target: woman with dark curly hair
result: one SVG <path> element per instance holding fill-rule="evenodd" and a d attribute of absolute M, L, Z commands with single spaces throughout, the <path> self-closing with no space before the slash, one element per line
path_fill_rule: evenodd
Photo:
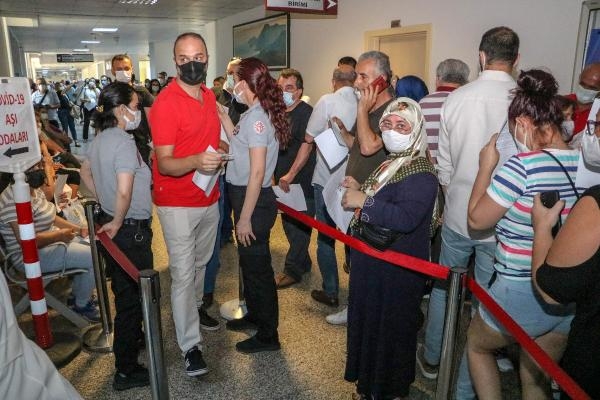
<path fill-rule="evenodd" d="M 82 164 L 81 176 L 86 185 L 96 196 L 102 207 L 102 212 L 99 218 L 103 225 L 98 232 L 106 232 L 138 269 L 153 269 L 151 216 L 152 206 L 150 189 L 151 179 L 151 172 L 138 151 L 133 136 L 126 131 L 135 130 L 141 121 L 138 96 L 133 87 L 125 83 L 116 82 L 105 86 L 100 95 L 93 119 L 98 133 L 91 144 L 88 153 L 88 159 Z M 138 364 L 138 342 L 142 337 L 142 314 L 138 284 L 116 265 L 111 269 L 112 289 L 115 297 L 114 350 L 116 371 L 113 383 L 114 390 L 122 390 L 149 385 L 149 377 L 147 369 Z M 107 255 L 107 262 L 114 263 L 111 257 Z"/>
<path fill-rule="evenodd" d="M 236 101 L 249 107 L 235 127 L 224 109 L 219 106 L 219 117 L 230 139 L 233 160 L 227 166 L 228 189 L 233 210 L 238 242 L 239 261 L 243 276 L 244 290 L 248 313 L 244 318 L 227 322 L 227 328 L 236 331 L 253 328 L 257 329 L 257 334 L 237 344 L 236 349 L 243 353 L 280 350 L 277 330 L 278 324 L 278 301 L 269 245 L 270 232 L 276 218 L 277 210 L 275 196 L 271 188 L 271 178 L 274 172 L 280 147 L 286 147 L 290 137 L 282 91 L 264 63 L 256 58 L 247 58 L 240 62 L 238 71 L 234 76 L 235 85 L 233 91 Z"/>

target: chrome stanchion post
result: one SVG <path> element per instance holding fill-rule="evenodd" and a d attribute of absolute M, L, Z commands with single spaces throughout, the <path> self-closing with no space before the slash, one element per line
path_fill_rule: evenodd
<path fill-rule="evenodd" d="M 143 317 L 145 338 L 148 357 L 148 363 L 152 395 L 152 399 L 169 400 L 169 395 L 168 383 L 163 353 L 162 332 L 160 310 L 160 284 L 158 272 L 150 269 L 140 271 L 140 287 Z"/>
<path fill-rule="evenodd" d="M 444 332 L 442 342 L 441 354 L 437 384 L 436 395 L 436 400 L 446 400 L 451 398 L 450 393 L 453 381 L 455 358 L 455 344 L 461 317 L 462 303 L 464 296 L 464 290 L 463 281 L 464 277 L 467 272 L 467 268 L 463 267 L 454 267 L 450 269 L 448 294 L 444 325 Z"/>
<path fill-rule="evenodd" d="M 94 326 L 87 330 L 83 336 L 83 345 L 86 350 L 98 352 L 112 352 L 113 338 L 113 328 L 109 305 L 108 294 L 106 283 L 105 269 L 105 262 L 104 258 L 100 256 L 95 236 L 94 225 L 94 209 L 97 203 L 94 201 L 87 201 L 84 206 L 87 220 L 94 272 L 101 322 L 100 326 Z"/>
<path fill-rule="evenodd" d="M 222 304 L 220 308 L 220 313 L 221 317 L 227 320 L 242 319 L 247 313 L 247 309 L 244 296 L 244 290 L 242 270 L 240 265 L 239 270 L 239 287 L 238 292 L 239 294 L 238 298 L 228 301 Z"/>

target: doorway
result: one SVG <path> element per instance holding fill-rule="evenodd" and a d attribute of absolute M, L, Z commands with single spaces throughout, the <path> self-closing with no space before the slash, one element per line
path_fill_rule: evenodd
<path fill-rule="evenodd" d="M 365 32 L 365 51 L 376 50 L 383 52 L 389 56 L 393 74 L 402 77 L 406 75 L 414 75 L 420 77 L 429 87 L 429 73 L 431 30 L 431 24 L 416 25 Z"/>

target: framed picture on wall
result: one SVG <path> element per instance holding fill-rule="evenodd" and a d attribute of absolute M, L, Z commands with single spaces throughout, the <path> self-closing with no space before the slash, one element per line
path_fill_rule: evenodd
<path fill-rule="evenodd" d="M 289 48 L 290 38 L 290 20 L 288 12 L 253 21 L 233 26 L 233 56 L 243 58 L 252 57 L 256 57 L 260 59 L 268 65 L 269 69 L 276 70 L 290 67 L 290 52 Z"/>

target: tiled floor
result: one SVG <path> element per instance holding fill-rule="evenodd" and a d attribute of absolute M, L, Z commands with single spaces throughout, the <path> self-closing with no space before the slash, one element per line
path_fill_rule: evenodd
<path fill-rule="evenodd" d="M 160 272 L 162 293 L 161 306 L 165 358 L 171 399 L 316 399 L 321 400 L 350 399 L 354 389 L 353 385 L 343 380 L 345 360 L 345 327 L 328 325 L 323 317 L 335 310 L 314 302 L 309 295 L 311 289 L 320 287 L 320 275 L 317 268 L 315 250 L 316 237 L 314 233 L 310 249 L 314 267 L 301 284 L 279 291 L 281 351 L 263 354 L 243 355 L 234 350 L 235 343 L 245 338 L 246 334 L 227 331 L 223 325 L 219 331 L 204 332 L 205 357 L 211 372 L 203 378 L 188 378 L 183 371 L 183 360 L 176 343 L 171 313 L 169 293 L 170 278 L 167 269 L 168 261 L 158 219 L 153 222 L 155 269 Z M 150 388 L 133 389 L 125 392 L 114 392 L 111 387 L 114 364 L 113 354 L 88 353 L 84 351 L 61 371 L 85 399 L 150 399 Z M 218 312 L 218 304 L 237 297 L 238 286 L 237 265 L 237 253 L 234 244 L 229 244 L 221 250 L 221 267 L 215 295 L 216 304 L 210 311 L 215 316 Z M 271 244 L 274 270 L 281 271 L 288 245 L 279 220 L 273 231 Z M 435 391 L 435 382 L 425 379 L 417 372 L 416 380 L 411 390 L 410 399 L 433 399 Z M 506 400 L 520 398 L 516 373 L 502 374 Z M 70 323 L 51 311 L 53 330 L 76 331 Z M 340 268 L 341 303 L 347 298 L 348 277 Z M 31 321 L 28 315 L 20 317 L 24 331 L 31 332 Z M 82 147 L 72 149 L 75 154 L 84 155 L 88 145 L 82 143 Z M 50 288 L 67 295 L 66 285 Z M 342 248 L 338 246 L 338 260 L 341 266 Z"/>

